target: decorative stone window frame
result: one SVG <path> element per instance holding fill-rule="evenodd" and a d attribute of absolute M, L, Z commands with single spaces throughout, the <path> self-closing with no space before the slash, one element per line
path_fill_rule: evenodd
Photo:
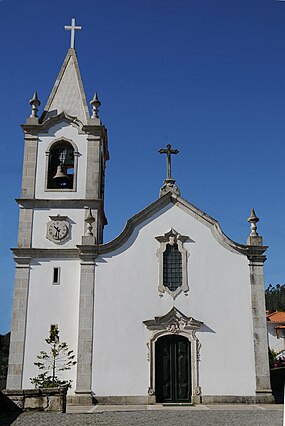
<path fill-rule="evenodd" d="M 44 191 L 47 192 L 76 192 L 77 190 L 77 180 L 78 158 L 80 154 L 79 155 L 78 149 L 75 143 L 71 140 L 65 137 L 61 137 L 54 140 L 50 143 L 46 152 L 46 157 L 45 178 L 45 184 Z M 73 188 L 48 188 L 48 171 L 50 155 L 51 149 L 52 149 L 54 145 L 61 143 L 61 142 L 65 142 L 71 144 L 74 150 L 74 165 L 73 184 Z"/>
<path fill-rule="evenodd" d="M 154 237 L 160 244 L 157 254 L 159 266 L 159 281 L 158 290 L 161 296 L 166 291 L 174 300 L 182 291 L 187 295 L 189 290 L 187 276 L 187 261 L 189 254 L 182 244 L 186 241 L 189 240 L 189 236 L 184 236 L 180 234 L 172 228 L 162 236 Z M 173 245 L 177 243 L 178 249 L 182 256 L 182 285 L 178 287 L 175 291 L 171 291 L 169 288 L 164 285 L 163 278 L 163 254 L 166 250 L 167 244 Z"/>
<path fill-rule="evenodd" d="M 189 361 L 189 369 L 191 372 L 191 402 L 196 404 L 201 402 L 201 388 L 199 384 L 199 365 L 201 344 L 196 336 L 196 332 L 204 323 L 193 318 L 186 316 L 177 309 L 174 306 L 166 315 L 149 320 L 143 321 L 143 322 L 146 327 L 152 334 L 147 344 L 148 350 L 149 372 L 149 382 L 148 393 L 149 397 L 155 397 L 155 349 L 157 340 L 161 337 L 174 334 L 186 337 L 189 341 L 191 346 L 191 355 Z"/>

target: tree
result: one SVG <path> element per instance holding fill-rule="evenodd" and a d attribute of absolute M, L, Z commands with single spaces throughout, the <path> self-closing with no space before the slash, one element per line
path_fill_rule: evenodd
<path fill-rule="evenodd" d="M 37 376 L 30 379 L 32 384 L 37 388 L 41 388 L 46 387 L 50 388 L 65 385 L 71 387 L 72 380 L 62 380 L 57 376 L 63 371 L 69 370 L 76 364 L 75 357 L 73 350 L 69 350 L 68 345 L 64 342 L 60 342 L 59 335 L 59 331 L 57 326 L 52 326 L 51 328 L 49 337 L 45 341 L 50 347 L 49 351 L 40 351 L 40 353 L 37 357 L 40 361 L 34 363 L 40 370 L 44 371 Z"/>
<path fill-rule="evenodd" d="M 269 311 L 270 313 L 276 311 L 284 311 L 285 309 L 285 284 L 282 285 L 278 284 L 276 286 L 272 286 L 271 283 L 268 288 L 265 291 L 265 295 L 266 307 Z"/>

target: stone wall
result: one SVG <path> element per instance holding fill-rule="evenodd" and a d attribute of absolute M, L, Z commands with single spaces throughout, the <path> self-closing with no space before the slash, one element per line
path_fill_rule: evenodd
<path fill-rule="evenodd" d="M 66 401 L 67 387 L 63 387 L 56 388 L 41 388 L 37 389 L 17 390 L 4 390 L 3 393 L 7 397 L 22 410 L 27 411 L 32 410 L 36 411 L 59 412 L 66 413 Z"/>

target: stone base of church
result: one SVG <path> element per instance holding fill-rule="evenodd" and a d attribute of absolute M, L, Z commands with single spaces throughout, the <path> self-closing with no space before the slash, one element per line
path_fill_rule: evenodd
<path fill-rule="evenodd" d="M 234 403 L 241 404 L 269 404 L 274 403 L 274 398 L 271 392 L 261 392 L 263 393 L 258 393 L 254 396 L 234 396 L 226 395 L 201 395 L 201 403 L 204 404 L 236 404 Z"/>
<path fill-rule="evenodd" d="M 145 395 L 147 396 L 97 396 L 96 395 L 95 400 L 98 404 L 107 405 L 151 405 L 156 404 L 155 396 L 151 396 Z"/>
<path fill-rule="evenodd" d="M 149 396 L 94 396 L 91 394 L 76 394 L 67 396 L 67 405 L 72 406 L 90 406 L 94 404 L 111 405 L 156 405 L 156 399 L 155 395 Z M 196 405 L 201 403 L 204 404 L 271 404 L 275 402 L 271 392 L 261 392 L 253 396 L 220 395 L 210 395 L 192 396 L 192 403 Z"/>
<path fill-rule="evenodd" d="M 96 403 L 92 394 L 90 393 L 81 393 L 83 394 L 68 395 L 67 398 L 67 405 L 72 406 L 90 406 Z"/>

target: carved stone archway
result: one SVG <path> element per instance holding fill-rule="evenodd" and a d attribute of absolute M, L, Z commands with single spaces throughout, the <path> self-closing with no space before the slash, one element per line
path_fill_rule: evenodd
<path fill-rule="evenodd" d="M 183 336 L 187 338 L 191 345 L 190 369 L 192 380 L 191 384 L 192 388 L 192 400 L 191 402 L 196 404 L 201 402 L 201 389 L 199 383 L 199 370 L 198 365 L 200 357 L 200 349 L 201 345 L 195 333 L 203 324 L 203 322 L 195 320 L 194 318 L 186 316 L 177 309 L 174 306 L 166 315 L 149 320 L 143 321 L 148 330 L 151 331 L 151 336 L 147 344 L 148 348 L 148 360 L 150 365 L 149 374 L 149 385 L 148 392 L 149 396 L 155 396 L 155 343 L 162 336 L 174 334 Z"/>

